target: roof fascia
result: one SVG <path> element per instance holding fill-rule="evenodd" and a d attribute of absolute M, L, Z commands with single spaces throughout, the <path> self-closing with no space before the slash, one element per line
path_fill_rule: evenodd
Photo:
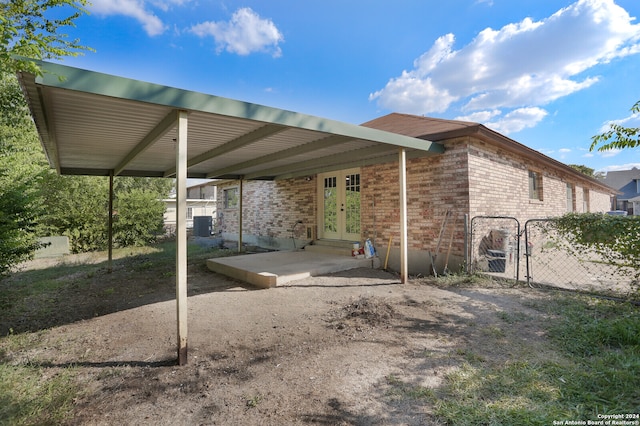
<path fill-rule="evenodd" d="M 35 76 L 31 74 L 20 71 L 17 75 L 23 94 L 28 104 L 36 126 L 41 144 L 50 167 L 55 168 L 59 175 L 61 172 L 57 145 L 55 137 L 55 130 L 54 123 L 48 118 L 47 111 L 51 108 L 47 104 L 42 93 L 42 89 L 36 85 Z"/>
<path fill-rule="evenodd" d="M 535 161 L 541 161 L 554 168 L 567 173 L 581 180 L 586 181 L 602 189 L 606 190 L 612 194 L 618 193 L 618 191 L 596 179 L 588 176 L 559 161 L 553 159 L 514 140 L 505 136 L 482 125 L 478 125 L 473 132 L 469 132 L 468 135 L 475 136 L 489 143 L 501 146 L 508 150 L 517 152 L 525 157 Z"/>
<path fill-rule="evenodd" d="M 191 110 L 286 126 L 361 139 L 439 154 L 444 152 L 444 147 L 440 144 L 403 135 L 312 116 L 290 111 L 170 87 L 66 66 L 38 60 L 32 60 L 42 69 L 42 75 L 36 76 L 35 81 L 40 85 L 129 100 L 166 106 L 181 110 Z"/>

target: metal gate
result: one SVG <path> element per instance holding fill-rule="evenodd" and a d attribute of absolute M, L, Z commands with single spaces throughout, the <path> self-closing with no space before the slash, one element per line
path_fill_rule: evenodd
<path fill-rule="evenodd" d="M 584 291 L 627 293 L 638 287 L 638 272 L 627 266 L 612 262 L 593 252 L 583 252 L 556 231 L 555 219 L 531 219 L 526 222 L 522 233 L 519 222 L 515 217 L 501 216 L 477 216 L 471 219 L 468 250 L 469 273 L 482 272 L 496 277 L 519 280 L 521 275 L 531 287 L 547 286 Z M 640 232 L 634 228 L 631 232 Z"/>
<path fill-rule="evenodd" d="M 481 272 L 498 277 L 519 280 L 520 270 L 520 237 L 521 233 L 519 221 L 515 217 L 501 216 L 477 216 L 472 218 L 470 226 L 469 259 L 469 268 L 471 273 Z"/>

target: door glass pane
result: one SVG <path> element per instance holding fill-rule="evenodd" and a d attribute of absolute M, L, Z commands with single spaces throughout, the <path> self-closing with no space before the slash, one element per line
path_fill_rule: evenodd
<path fill-rule="evenodd" d="M 324 232 L 337 232 L 337 222 L 338 218 L 337 213 L 337 192 L 336 177 L 324 178 Z"/>
<path fill-rule="evenodd" d="M 345 210 L 346 215 L 345 220 L 345 232 L 351 234 L 360 234 L 360 174 L 350 174 L 346 176 Z"/>

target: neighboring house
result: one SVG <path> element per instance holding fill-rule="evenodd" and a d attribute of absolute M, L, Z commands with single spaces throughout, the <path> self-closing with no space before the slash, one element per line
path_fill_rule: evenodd
<path fill-rule="evenodd" d="M 612 200 L 611 210 L 617 210 L 626 211 L 628 215 L 640 215 L 640 170 L 634 167 L 632 170 L 614 171 L 607 172 L 606 176 L 600 179 L 603 183 L 621 192 L 615 196 Z"/>
<path fill-rule="evenodd" d="M 480 124 L 393 113 L 363 124 L 364 126 L 428 140 L 444 145 L 445 153 L 431 157 L 411 158 L 407 159 L 407 180 L 409 273 L 424 273 L 429 271 L 428 252 L 434 250 L 445 212 L 449 210 L 457 226 L 451 252 L 453 265 L 459 264 L 464 257 L 464 218 L 484 215 L 516 217 L 522 224 L 529 219 L 556 216 L 571 212 L 604 212 L 610 210 L 610 197 L 616 192 L 604 184 Z M 383 257 L 391 242 L 390 267 L 396 270 L 399 263 L 399 174 L 397 161 L 345 170 L 334 171 L 301 178 L 266 181 L 244 181 L 242 193 L 243 214 L 242 219 L 243 241 L 271 248 L 293 248 L 293 236 L 298 247 L 316 239 L 356 241 L 372 240 Z M 237 239 L 239 226 L 239 181 L 218 182 L 220 196 L 218 202 L 218 230 L 225 239 Z"/>
<path fill-rule="evenodd" d="M 207 181 L 189 185 L 187 188 L 187 228 L 194 228 L 194 217 L 210 217 L 212 223 L 215 223 L 217 204 L 217 188 L 215 182 Z M 163 199 L 166 207 L 164 217 L 165 230 L 169 233 L 174 233 L 176 224 L 176 202 L 175 198 Z"/>

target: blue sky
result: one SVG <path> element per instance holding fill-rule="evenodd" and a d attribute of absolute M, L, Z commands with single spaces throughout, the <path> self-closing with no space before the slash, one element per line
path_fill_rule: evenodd
<path fill-rule="evenodd" d="M 592 136 L 602 131 L 612 121 L 631 127 L 640 127 L 640 116 L 631 115 L 630 108 L 640 97 L 640 12 L 639 0 L 320 0 L 245 0 L 93 0 L 88 15 L 80 18 L 67 34 L 96 50 L 75 58 L 65 58 L 63 64 L 358 124 L 392 112 L 399 112 L 479 122 L 566 164 L 583 164 L 600 171 L 640 167 L 640 149 L 596 153 L 588 151 Z"/>

